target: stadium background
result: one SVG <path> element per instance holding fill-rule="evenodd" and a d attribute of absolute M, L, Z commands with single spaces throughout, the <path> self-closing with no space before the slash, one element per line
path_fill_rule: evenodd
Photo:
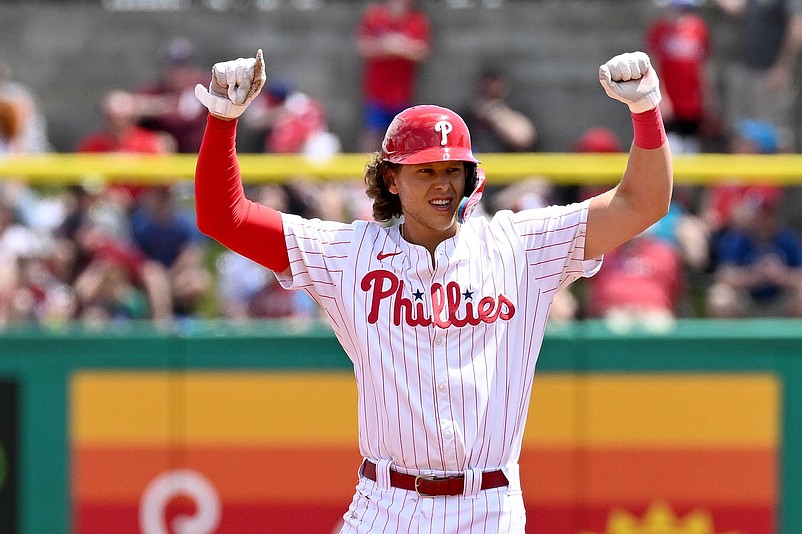
<path fill-rule="evenodd" d="M 0 439 L 3 462 L 0 472 L 0 533 L 16 534 L 174 532 L 163 527 L 182 514 L 210 513 L 215 497 L 222 509 L 214 532 L 329 533 L 352 494 L 357 462 L 354 389 L 347 362 L 331 333 L 317 325 L 289 332 L 280 325 L 253 325 L 245 330 L 209 323 L 188 331 L 161 332 L 144 326 L 108 332 L 26 330 L 0 334 Z M 668 334 L 615 335 L 594 321 L 548 331 L 522 458 L 531 532 L 546 534 L 723 534 L 794 533 L 802 530 L 802 433 L 800 327 L 793 321 L 731 323 L 684 321 Z M 313 10 L 288 1 L 268 10 L 244 1 L 223 12 L 200 2 L 176 2 L 182 10 L 111 12 L 98 2 L 0 2 L 0 48 L 18 80 L 38 89 L 56 150 L 66 152 L 100 120 L 97 105 L 106 89 L 131 87 L 158 75 L 160 45 L 176 34 L 193 39 L 200 64 L 251 53 L 259 45 L 268 52 L 268 74 L 280 74 L 325 101 L 334 129 L 346 143 L 356 138 L 358 61 L 349 36 L 362 2 L 324 0 Z M 480 63 L 502 60 L 517 89 L 512 100 L 538 120 L 544 152 L 564 152 L 589 124 L 606 123 L 627 139 L 629 124 L 597 87 L 597 63 L 622 50 L 640 47 L 641 29 L 656 9 L 647 1 L 506 1 L 499 6 L 478 0 L 459 10 L 439 1 L 425 2 L 437 31 L 434 55 L 424 68 L 421 98 L 456 107 L 467 99 L 470 85 L 442 81 L 471 78 Z M 192 158 L 161 160 L 158 173 L 143 173 L 152 163 L 75 160 L 65 157 L 0 162 L 1 175 L 22 175 L 43 183 L 61 183 L 125 172 L 160 181 L 189 177 Z M 620 169 L 616 160 L 561 159 L 558 166 L 546 155 L 488 161 L 501 180 L 513 180 L 535 170 L 556 180 L 610 180 Z M 770 170 L 785 183 L 797 185 L 802 166 L 794 156 L 733 163 L 713 157 L 678 161 L 678 181 L 707 183 L 734 166 L 756 176 Z M 148 502 L 159 476 L 187 468 L 197 476 L 194 495 L 170 495 Z M 259 156 L 248 179 L 280 180 L 302 161 L 289 159 L 280 167 Z M 724 22 L 713 25 L 722 59 L 730 52 L 731 28 Z M 347 158 L 310 174 L 348 176 L 356 160 Z M 159 505 L 146 523 L 139 515 L 152 501 Z"/>
<path fill-rule="evenodd" d="M 132 89 L 159 76 L 163 44 L 178 35 L 192 40 L 198 65 L 206 66 L 223 59 L 251 55 L 259 45 L 265 50 L 268 76 L 281 76 L 324 103 L 333 132 L 340 136 L 346 153 L 355 149 L 359 117 L 359 95 L 354 82 L 359 79 L 359 61 L 351 35 L 365 0 L 108 0 L 19 1 L 0 1 L 0 50 L 19 81 L 37 89 L 50 125 L 52 141 L 59 152 L 73 150 L 78 139 L 95 128 L 100 121 L 99 104 L 105 91 L 115 88 Z M 610 126 L 625 139 L 631 138 L 627 114 L 610 112 L 618 107 L 599 89 L 596 72 L 600 63 L 623 50 L 642 49 L 643 29 L 660 9 L 649 0 L 422 0 L 434 28 L 433 52 L 421 70 L 419 100 L 458 108 L 469 99 L 475 74 L 488 63 L 503 67 L 513 87 L 511 102 L 535 120 L 541 133 L 540 151 L 566 151 L 588 126 L 602 124 Z M 713 34 L 716 57 L 714 70 L 732 55 L 735 25 L 709 6 L 701 8 Z M 137 5 L 181 6 L 175 10 L 126 11 L 125 7 Z M 209 5 L 232 5 L 228 10 L 216 11 Z M 104 5 L 123 9 L 110 12 Z M 313 9 L 299 9 L 305 5 L 318 5 Z M 277 7 L 259 10 L 258 5 Z"/>

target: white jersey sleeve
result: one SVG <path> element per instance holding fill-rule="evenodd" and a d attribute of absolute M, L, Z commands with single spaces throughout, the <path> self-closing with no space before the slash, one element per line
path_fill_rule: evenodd
<path fill-rule="evenodd" d="M 517 212 L 500 212 L 497 217 L 503 219 L 507 218 L 522 241 L 529 265 L 537 268 L 539 281 L 544 286 L 555 290 L 564 287 L 581 277 L 592 277 L 601 268 L 603 257 L 584 260 L 584 248 L 588 211 L 590 200 L 565 206 L 554 206 Z"/>
<path fill-rule="evenodd" d="M 385 242 L 387 233 L 381 225 L 374 222 L 356 221 L 351 224 L 317 219 L 305 219 L 296 215 L 281 213 L 290 264 L 290 268 L 285 273 L 276 273 L 277 279 L 285 289 L 307 291 L 327 313 L 338 335 L 345 330 L 351 330 L 354 322 L 351 309 L 357 270 L 361 269 L 360 262 L 369 262 L 372 248 Z"/>
<path fill-rule="evenodd" d="M 305 219 L 296 215 L 282 213 L 282 218 L 290 266 L 289 272 L 276 273 L 278 280 L 285 289 L 303 289 L 309 291 L 316 300 L 320 301 L 320 296 L 325 297 L 327 287 L 337 284 L 340 280 L 339 275 L 346 266 L 351 248 L 355 225 L 316 219 Z"/>

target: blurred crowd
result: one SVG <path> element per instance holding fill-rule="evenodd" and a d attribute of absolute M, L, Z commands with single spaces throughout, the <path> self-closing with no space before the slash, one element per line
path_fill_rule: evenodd
<path fill-rule="evenodd" d="M 275 318 L 308 320 L 321 312 L 306 293 L 284 291 L 269 271 L 205 238 L 195 225 L 191 182 L 156 187 L 124 183 L 35 188 L 22 178 L 4 177 L 0 182 L 0 328 L 29 323 L 57 326 L 75 321 L 98 328 L 117 322 L 147 320 L 167 326 L 179 321 L 220 317 L 232 320 Z M 709 186 L 677 186 L 669 215 L 638 237 L 607 255 L 601 272 L 561 293 L 550 311 L 555 323 L 602 317 L 616 328 L 666 328 L 679 317 L 802 317 L 802 236 L 795 214 L 796 187 L 778 186 L 769 175 L 758 185 L 746 185 L 734 177 Z M 661 12 L 644 31 L 643 44 L 660 73 L 663 97 L 661 108 L 673 153 L 726 152 L 734 154 L 773 154 L 798 152 L 793 106 L 800 89 L 796 70 L 802 50 L 802 1 L 714 0 L 717 8 L 741 21 L 742 46 L 736 61 L 725 66 L 727 83 L 720 95 L 710 73 L 714 56 L 708 24 L 698 11 L 700 0 L 663 0 Z M 208 84 L 208 67 L 196 65 L 191 42 L 180 37 L 164 45 L 161 77 L 138 88 L 115 88 L 98 103 L 99 127 L 76 144 L 76 153 L 195 153 L 199 149 L 207 114 L 192 93 L 196 83 Z M 365 69 L 359 91 L 363 115 L 359 146 L 365 153 L 379 149 L 383 131 L 398 111 L 417 102 L 415 91 L 417 71 L 431 53 L 433 31 L 425 12 L 414 0 L 378 0 L 368 5 L 352 36 Z M 341 152 L 341 140 L 329 129 L 327 111 L 319 100 L 275 73 L 240 122 L 239 151 L 327 156 Z M 496 65 L 477 65 L 472 97 L 459 110 L 472 132 L 475 153 L 537 152 L 540 133 L 536 117 L 515 105 L 514 92 L 526 90 Z M 249 186 L 248 198 L 303 216 L 345 221 L 371 218 L 371 207 L 360 180 L 332 183 L 295 175 L 282 184 Z M 12 72 L 0 62 L 0 155 L 50 152 L 47 125 L 33 89 L 14 81 Z M 499 209 L 515 210 L 579 201 L 600 191 L 592 186 L 555 186 L 541 176 L 506 185 L 489 184 L 478 216 L 490 216 Z M 611 129 L 589 124 L 572 148 L 576 153 L 617 153 L 629 149 Z"/>

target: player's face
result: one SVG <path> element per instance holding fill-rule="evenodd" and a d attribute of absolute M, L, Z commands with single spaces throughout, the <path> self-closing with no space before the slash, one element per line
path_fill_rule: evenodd
<path fill-rule="evenodd" d="M 388 189 L 399 196 L 405 220 L 405 236 L 408 240 L 415 235 L 430 239 L 436 235 L 440 240 L 453 236 L 457 230 L 456 213 L 460 202 L 464 195 L 465 177 L 465 163 L 457 161 L 445 161 L 411 165 L 402 165 L 388 181 Z"/>

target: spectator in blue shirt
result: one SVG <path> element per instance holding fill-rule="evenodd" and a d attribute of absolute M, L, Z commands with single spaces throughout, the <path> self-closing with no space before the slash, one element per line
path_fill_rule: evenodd
<path fill-rule="evenodd" d="M 714 276 L 714 282 L 707 294 L 707 311 L 709 316 L 730 318 L 741 317 L 802 317 L 802 242 L 798 233 L 782 221 L 777 200 L 759 199 L 750 205 L 742 206 L 750 223 L 726 230 L 717 242 L 715 253 L 718 261 Z"/>
<path fill-rule="evenodd" d="M 131 231 L 134 242 L 146 256 L 161 263 L 167 271 L 171 282 L 174 311 L 178 316 L 193 315 L 212 285 L 212 277 L 204 262 L 206 242 L 189 213 L 180 210 L 176 205 L 172 189 L 167 187 L 153 187 L 143 195 L 140 204 L 131 215 Z"/>

